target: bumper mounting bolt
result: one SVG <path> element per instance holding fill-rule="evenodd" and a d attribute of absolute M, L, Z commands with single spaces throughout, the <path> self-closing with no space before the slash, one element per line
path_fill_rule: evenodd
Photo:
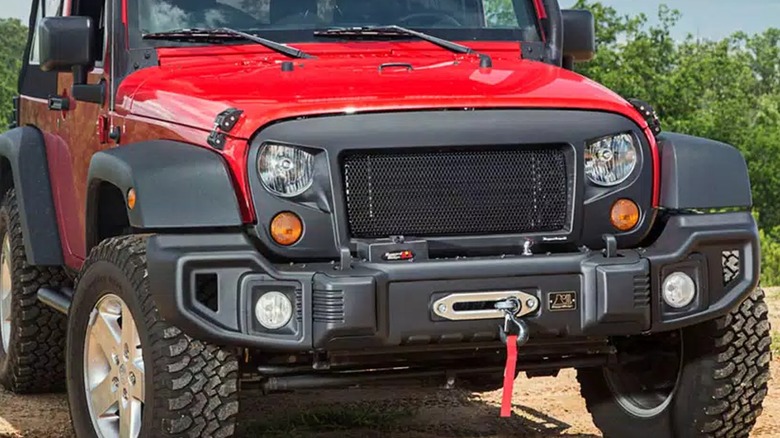
<path fill-rule="evenodd" d="M 442 303 L 437 306 L 437 311 L 442 314 L 446 313 L 448 309 L 446 305 Z"/>
<path fill-rule="evenodd" d="M 532 310 L 537 308 L 538 302 L 536 298 L 528 298 L 526 301 L 526 306 Z"/>

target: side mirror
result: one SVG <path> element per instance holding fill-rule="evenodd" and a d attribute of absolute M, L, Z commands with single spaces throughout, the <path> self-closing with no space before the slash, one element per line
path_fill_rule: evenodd
<path fill-rule="evenodd" d="M 70 71 L 77 67 L 87 70 L 93 66 L 96 60 L 95 47 L 95 31 L 92 19 L 88 17 L 78 16 L 71 16 L 67 17 L 48 17 L 41 20 L 39 27 L 40 68 L 44 71 Z"/>
<path fill-rule="evenodd" d="M 595 31 L 595 20 L 593 15 L 590 11 L 584 10 L 562 10 L 563 32 L 563 50 L 564 64 L 572 65 L 575 62 L 584 62 L 592 60 L 595 55 L 596 50 Z"/>

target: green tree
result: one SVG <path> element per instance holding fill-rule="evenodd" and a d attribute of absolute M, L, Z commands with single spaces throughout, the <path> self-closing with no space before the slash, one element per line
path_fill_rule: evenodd
<path fill-rule="evenodd" d="M 0 131 L 4 130 L 12 113 L 12 97 L 18 94 L 17 88 L 18 74 L 21 68 L 23 55 L 26 43 L 27 35 L 27 29 L 18 19 L 0 19 Z"/>
<path fill-rule="evenodd" d="M 488 25 L 493 27 L 516 26 L 517 24 L 517 18 L 512 0 L 486 0 L 484 2 L 486 21 Z"/>

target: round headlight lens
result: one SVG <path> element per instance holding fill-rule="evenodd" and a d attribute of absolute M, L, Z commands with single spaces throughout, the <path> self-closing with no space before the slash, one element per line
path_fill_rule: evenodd
<path fill-rule="evenodd" d="M 637 162 L 637 151 L 633 136 L 629 134 L 621 134 L 600 139 L 587 145 L 585 149 L 585 167 L 586 173 L 591 182 L 598 185 L 610 187 L 622 183 L 632 174 Z"/>
<path fill-rule="evenodd" d="M 291 197 L 299 195 L 311 187 L 313 180 L 314 159 L 313 155 L 299 148 L 279 145 L 267 144 L 261 149 L 258 160 L 258 168 L 261 181 L 268 191 L 276 195 L 286 197 Z"/>

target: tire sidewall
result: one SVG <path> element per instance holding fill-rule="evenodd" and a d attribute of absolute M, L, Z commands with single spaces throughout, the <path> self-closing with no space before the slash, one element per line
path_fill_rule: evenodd
<path fill-rule="evenodd" d="M 579 369 L 578 375 L 582 388 L 592 396 L 598 397 L 599 402 L 588 406 L 594 418 L 610 418 L 608 424 L 599 424 L 606 438 L 623 438 L 625 430 L 634 430 L 633 438 L 665 438 L 672 437 L 672 407 L 677 396 L 677 387 L 673 393 L 671 402 L 661 411 L 651 417 L 639 417 L 627 411 L 616 399 L 602 368 Z"/>
<path fill-rule="evenodd" d="M 108 294 L 112 294 L 121 298 L 129 308 L 137 327 L 142 347 L 145 376 L 145 402 L 140 436 L 147 436 L 146 431 L 152 430 L 154 407 L 151 402 L 154 398 L 153 377 L 153 366 L 149 352 L 150 338 L 149 331 L 146 325 L 138 293 L 125 273 L 117 266 L 109 261 L 99 260 L 90 265 L 83 273 L 78 283 L 68 319 L 67 360 L 68 395 L 72 422 L 78 437 L 97 437 L 89 412 L 84 374 L 84 356 L 87 327 L 93 310 L 100 299 Z"/>

